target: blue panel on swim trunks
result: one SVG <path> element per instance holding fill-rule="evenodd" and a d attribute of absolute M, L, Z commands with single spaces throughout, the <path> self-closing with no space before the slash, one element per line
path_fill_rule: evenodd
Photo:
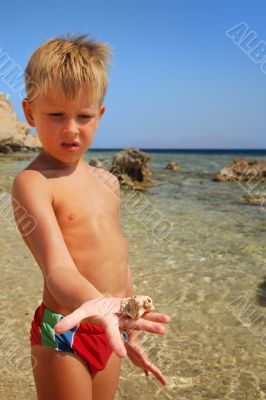
<path fill-rule="evenodd" d="M 57 344 L 58 348 L 58 351 L 73 353 L 74 354 L 75 353 L 73 349 L 71 348 L 73 337 L 73 335 L 77 328 L 77 326 L 75 326 L 75 327 L 70 330 L 69 330 L 62 334 L 56 334 L 55 332 L 55 340 Z"/>

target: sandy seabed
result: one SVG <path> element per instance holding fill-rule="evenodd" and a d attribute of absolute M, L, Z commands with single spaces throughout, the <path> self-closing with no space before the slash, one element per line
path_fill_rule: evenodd
<path fill-rule="evenodd" d="M 217 170 L 228 163 L 228 157 L 216 157 L 180 156 L 181 170 L 178 174 L 162 169 L 170 160 L 164 155 L 157 155 L 153 163 L 156 177 L 155 184 L 145 196 L 171 225 L 171 234 L 164 240 L 159 240 L 153 227 L 137 215 L 126 191 L 121 192 L 122 210 L 121 218 L 123 231 L 129 242 L 134 287 L 136 294 L 146 294 L 152 297 L 157 310 L 171 314 L 172 320 L 165 337 L 143 334 L 144 347 L 150 358 L 163 372 L 169 380 L 169 384 L 165 389 L 152 377 L 146 378 L 143 372 L 135 367 L 127 360 L 123 360 L 122 369 L 116 400 L 262 400 L 266 399 L 266 308 L 257 302 L 256 295 L 258 286 L 266 274 L 265 265 L 266 245 L 265 241 L 266 223 L 266 212 L 259 207 L 243 205 L 240 198 L 245 194 L 244 188 L 234 183 L 222 184 L 212 181 L 208 171 Z M 1 211 L 0 218 L 1 271 L 0 288 L 0 321 L 1 325 L 0 340 L 0 398 L 7 400 L 35 400 L 36 396 L 30 364 L 29 330 L 34 311 L 42 299 L 42 276 L 38 266 L 19 234 L 13 221 Z M 1 166 L 0 183 L 1 192 L 9 194 L 13 174 L 24 166 L 22 162 Z"/>

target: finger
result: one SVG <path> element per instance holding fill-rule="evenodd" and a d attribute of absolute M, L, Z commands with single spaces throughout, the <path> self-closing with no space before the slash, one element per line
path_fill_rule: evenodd
<path fill-rule="evenodd" d="M 165 314 L 152 312 L 149 312 L 142 315 L 142 318 L 150 321 L 163 323 L 167 323 L 171 322 L 171 317 L 169 315 Z"/>
<path fill-rule="evenodd" d="M 166 385 L 168 383 L 166 379 L 159 369 L 151 362 L 145 354 L 143 354 L 142 353 L 141 358 L 142 367 L 144 371 L 146 376 L 148 376 L 149 372 L 149 370 L 162 385 Z"/>
<path fill-rule="evenodd" d="M 84 310 L 80 307 L 74 311 L 70 314 L 66 316 L 57 323 L 54 327 L 55 332 L 59 334 L 63 333 L 79 324 L 79 322 L 87 316 L 88 318 L 88 315 L 85 315 Z"/>
<path fill-rule="evenodd" d="M 146 366 L 147 370 L 151 372 L 155 377 L 162 385 L 166 385 L 168 383 L 165 377 L 164 376 L 156 366 L 151 363 L 147 363 Z"/>
<path fill-rule="evenodd" d="M 137 330 L 146 331 L 146 332 L 164 335 L 166 331 L 165 327 L 159 323 L 146 320 L 146 319 L 141 318 L 137 320 L 134 320 L 130 318 L 129 319 L 125 318 L 127 319 L 120 319 L 119 324 L 120 328 L 125 329 L 132 330 L 130 329 Z"/>
<path fill-rule="evenodd" d="M 105 332 L 109 340 L 110 344 L 114 351 L 118 356 L 122 358 L 127 356 L 127 352 L 122 340 L 120 332 L 118 326 L 118 321 L 115 321 L 107 320 L 105 321 L 106 325 L 104 326 Z"/>

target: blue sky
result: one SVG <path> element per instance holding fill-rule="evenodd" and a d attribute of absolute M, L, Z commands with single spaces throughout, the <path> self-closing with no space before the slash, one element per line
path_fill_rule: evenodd
<path fill-rule="evenodd" d="M 90 33 L 99 40 L 109 43 L 113 49 L 114 64 L 110 70 L 110 83 L 105 102 L 106 110 L 94 140 L 93 148 L 107 148 L 131 146 L 148 148 L 266 148 L 266 126 L 265 111 L 266 76 L 261 67 L 262 63 L 256 63 L 224 33 L 243 21 L 255 34 L 258 41 L 266 41 L 266 28 L 265 21 L 266 1 L 212 0 L 119 0 L 34 1 L 15 1 L 2 3 L 0 19 L 0 49 L 11 57 L 23 71 L 33 50 L 49 38 L 68 33 Z M 0 90 L 10 94 L 10 98 L 20 119 L 24 120 L 20 96 L 0 78 Z"/>

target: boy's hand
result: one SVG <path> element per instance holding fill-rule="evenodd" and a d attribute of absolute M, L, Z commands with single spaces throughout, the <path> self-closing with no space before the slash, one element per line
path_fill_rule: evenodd
<path fill-rule="evenodd" d="M 167 381 L 163 374 L 160 371 L 148 358 L 143 349 L 137 336 L 139 334 L 135 331 L 131 331 L 129 334 L 129 341 L 124 343 L 127 351 L 128 356 L 134 365 L 143 369 L 147 377 L 148 375 L 149 370 L 162 385 L 166 385 Z"/>
<path fill-rule="evenodd" d="M 102 297 L 87 301 L 70 314 L 66 316 L 54 326 L 55 332 L 59 334 L 63 333 L 77 325 L 81 322 L 88 322 L 100 325 L 103 327 L 111 345 L 116 354 L 120 357 L 124 357 L 128 354 L 121 338 L 120 329 L 135 330 L 140 330 L 152 333 L 165 334 L 167 330 L 160 324 L 170 322 L 170 317 L 165 314 L 151 312 L 144 315 L 143 318 L 136 320 L 124 316 L 119 312 L 120 308 L 120 298 L 115 298 L 103 296 Z"/>

